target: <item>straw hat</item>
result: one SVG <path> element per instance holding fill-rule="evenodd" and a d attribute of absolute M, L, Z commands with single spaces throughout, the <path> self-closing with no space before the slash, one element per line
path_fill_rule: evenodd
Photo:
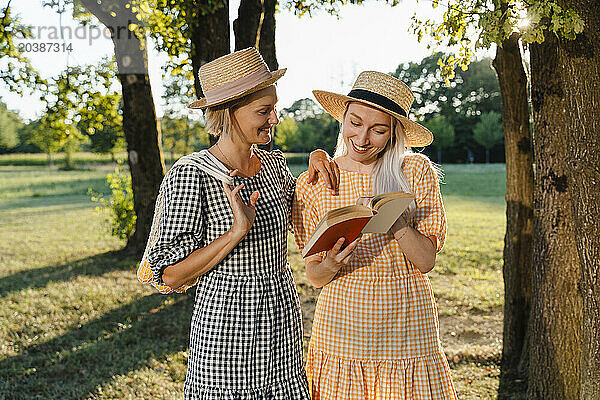
<path fill-rule="evenodd" d="M 198 73 L 202 89 L 205 97 L 191 103 L 187 108 L 198 109 L 203 109 L 207 107 L 219 105 L 258 91 L 271 85 L 285 74 L 286 68 L 271 72 L 256 48 L 247 48 L 218 58 L 201 66 Z"/>
<path fill-rule="evenodd" d="M 366 71 L 359 74 L 351 91 L 347 96 L 330 92 L 318 90 L 313 90 L 313 94 L 326 111 L 341 123 L 348 103 L 357 101 L 377 108 L 397 118 L 403 125 L 405 134 L 411 147 L 422 147 L 431 144 L 433 140 L 433 135 L 427 128 L 407 118 L 414 96 L 410 88 L 401 81 L 387 74 L 374 71 Z"/>

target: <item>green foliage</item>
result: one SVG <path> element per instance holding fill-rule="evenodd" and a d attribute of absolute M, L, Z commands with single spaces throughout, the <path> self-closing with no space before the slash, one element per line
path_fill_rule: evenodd
<path fill-rule="evenodd" d="M 480 121 L 476 124 L 473 132 L 474 140 L 486 149 L 486 163 L 489 162 L 489 149 L 493 147 L 497 143 L 501 141 L 504 136 L 503 126 L 501 120 L 501 114 L 494 112 L 490 112 L 481 115 Z"/>
<path fill-rule="evenodd" d="M 456 66 L 466 69 L 478 48 L 489 48 L 493 43 L 500 45 L 515 31 L 525 43 L 543 42 L 545 29 L 564 38 L 572 39 L 585 28 L 581 17 L 571 10 L 561 8 L 555 0 L 530 0 L 525 2 L 520 0 L 494 0 L 491 7 L 490 2 L 481 0 L 448 0 L 441 20 L 431 19 L 420 19 L 415 13 L 412 28 L 420 42 L 427 35 L 431 41 L 428 46 L 453 49 L 453 54 L 438 59 L 442 70 L 442 76 L 448 83 L 454 76 Z M 434 0 L 433 7 L 437 6 L 438 2 Z"/>
<path fill-rule="evenodd" d="M 478 154 L 477 159 L 483 158 L 483 150 L 473 139 L 473 128 L 479 120 L 479 115 L 490 111 L 501 112 L 501 105 L 500 92 L 496 75 L 491 67 L 491 60 L 486 58 L 472 62 L 467 70 L 457 70 L 455 78 L 447 85 L 441 77 L 442 73 L 436 61 L 441 57 L 445 57 L 441 52 L 424 58 L 420 63 L 412 62 L 399 65 L 393 75 L 409 85 L 415 96 L 411 114 L 412 118 L 425 124 L 437 116 L 441 114 L 454 129 L 455 133 L 455 139 L 452 145 L 446 148 L 444 157 L 446 162 L 462 162 L 466 160 L 468 151 Z M 501 155 L 496 155 L 495 159 L 503 159 L 503 150 Z"/>
<path fill-rule="evenodd" d="M 193 0 L 154 0 L 150 3 L 146 0 L 130 0 L 131 9 L 143 23 L 149 27 L 144 33 L 148 33 L 154 40 L 155 46 L 158 51 L 166 53 L 169 57 L 169 61 L 163 66 L 163 70 L 173 76 L 182 76 L 190 82 L 194 81 L 191 56 L 192 52 L 191 43 L 192 32 L 201 19 L 199 15 L 210 14 L 223 7 L 228 7 L 228 3 L 223 0 L 208 0 L 200 2 Z"/>
<path fill-rule="evenodd" d="M 112 60 L 105 59 L 96 65 L 70 67 L 49 80 L 48 91 L 43 98 L 46 103 L 45 113 L 40 119 L 29 124 L 24 128 L 23 135 L 27 142 L 33 144 L 49 155 L 63 148 L 67 154 L 77 151 L 90 136 L 90 149 L 97 152 L 114 153 L 124 148 L 122 128 L 122 110 L 120 106 L 121 98 L 116 76 L 116 68 Z"/>
<path fill-rule="evenodd" d="M 296 148 L 298 140 L 298 134 L 299 130 L 296 122 L 292 117 L 287 116 L 277 125 L 274 139 L 274 143 L 284 151 L 290 151 Z"/>
<path fill-rule="evenodd" d="M 0 151 L 4 151 L 12 149 L 19 145 L 20 141 L 18 131 L 23 126 L 23 122 L 20 119 L 17 113 L 9 111 L 4 103 L 0 102 Z"/>
<path fill-rule="evenodd" d="M 171 153 L 171 158 L 174 159 L 174 154 L 187 154 L 192 152 L 209 146 L 209 139 L 208 132 L 204 129 L 204 125 L 198 121 L 190 120 L 187 116 L 178 116 L 171 112 L 167 112 L 160 121 L 163 144 L 164 151 Z"/>
<path fill-rule="evenodd" d="M 122 125 L 122 99 L 120 94 L 114 88 L 111 92 L 107 93 L 92 91 L 82 96 L 84 102 L 77 112 L 76 118 L 80 118 L 76 125 L 81 133 L 89 137 L 89 149 L 94 152 L 101 153 L 108 153 L 112 154 L 124 150 L 126 146 Z M 101 71 L 108 75 L 108 79 L 116 79 L 113 75 L 113 71 Z M 98 79 L 92 75 L 91 79 Z"/>
<path fill-rule="evenodd" d="M 439 148 L 445 148 L 449 147 L 454 143 L 455 133 L 454 127 L 450 124 L 446 117 L 442 115 L 438 115 L 423 124 L 432 132 L 434 136 L 434 140 L 432 145 Z"/>
<path fill-rule="evenodd" d="M 185 74 L 170 74 L 163 81 L 163 85 L 164 91 L 161 97 L 162 97 L 164 104 L 164 108 L 167 114 L 187 117 L 189 119 L 199 120 L 201 113 L 199 110 L 194 110 L 187 108 L 187 105 L 193 102 L 196 98 L 195 91 L 193 86 L 194 82 L 193 76 Z"/>
<path fill-rule="evenodd" d="M 71 170 L 75 169 L 73 157 L 74 153 L 81 150 L 81 144 L 79 140 L 75 137 L 71 135 L 66 141 L 62 147 L 63 152 L 65 153 L 63 170 Z"/>
<path fill-rule="evenodd" d="M 35 146 L 48 155 L 48 163 L 52 165 L 52 154 L 57 152 L 64 145 L 68 138 L 62 131 L 52 128 L 50 123 L 44 116 L 43 118 L 30 122 L 21 129 L 21 134 L 24 141 Z"/>
<path fill-rule="evenodd" d="M 279 145 L 278 141 L 284 140 L 286 144 L 286 151 L 307 153 L 317 148 L 323 149 L 332 155 L 333 153 L 337 139 L 338 123 L 328 114 L 323 111 L 315 102 L 307 98 L 296 101 L 288 108 L 282 110 L 281 113 L 282 122 L 288 120 L 284 125 L 281 136 L 279 132 L 280 126 L 277 127 L 276 139 L 275 144 Z M 288 119 L 288 118 L 295 121 L 296 129 Z"/>
<path fill-rule="evenodd" d="M 16 40 L 21 40 L 31 37 L 31 29 L 22 23 L 19 17 L 11 15 L 11 9 L 7 5 L 2 11 L 0 30 L 0 80 L 6 84 L 11 92 L 23 94 L 25 89 L 33 90 L 36 89 L 44 90 L 46 82 L 31 65 L 30 60 L 21 53 L 18 47 Z"/>
<path fill-rule="evenodd" d="M 479 144 L 488 149 L 495 145 L 503 136 L 503 129 L 500 114 L 492 111 L 481 115 L 480 120 L 475 126 L 473 133 L 474 133 L 474 138 Z"/>
<path fill-rule="evenodd" d="M 364 0 L 288 0 L 281 3 L 282 7 L 292 12 L 300 17 L 305 16 L 312 17 L 313 12 L 323 11 L 331 15 L 338 16 L 340 7 L 349 4 L 362 5 Z M 393 7 L 399 4 L 401 0 L 385 0 L 386 3 Z"/>
<path fill-rule="evenodd" d="M 169 75 L 164 81 L 164 92 L 162 96 L 165 112 L 160 122 L 161 126 L 162 144 L 165 151 L 171 153 L 172 160 L 175 154 L 186 154 L 209 146 L 209 136 L 200 120 L 201 115 L 200 111 L 187 108 L 188 104 L 195 100 L 193 85 L 193 78 L 188 78 L 185 74 Z"/>
<path fill-rule="evenodd" d="M 111 194 L 109 201 L 100 193 L 89 191 L 92 201 L 99 203 L 101 205 L 96 208 L 97 212 L 107 211 L 110 215 L 109 220 L 111 227 L 111 234 L 121 239 L 127 240 L 135 231 L 136 217 L 134 207 L 133 194 L 131 180 L 131 176 L 128 170 L 121 165 L 115 168 L 114 173 L 107 175 L 106 180 L 110 188 Z"/>
<path fill-rule="evenodd" d="M 308 98 L 303 98 L 305 99 L 296 100 L 290 107 L 286 108 L 281 111 L 281 115 L 284 117 L 290 117 L 297 121 L 301 122 L 309 118 L 315 118 L 319 116 L 324 113 L 323 109 L 316 103 L 312 99 Z"/>

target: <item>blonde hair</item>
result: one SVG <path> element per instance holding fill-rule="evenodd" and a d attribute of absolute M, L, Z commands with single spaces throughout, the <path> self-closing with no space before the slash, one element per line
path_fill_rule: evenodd
<path fill-rule="evenodd" d="M 212 135 L 218 137 L 222 135 L 226 137 L 231 136 L 233 121 L 232 115 L 235 107 L 236 108 L 240 106 L 232 102 L 207 108 L 204 110 L 205 130 Z"/>
<path fill-rule="evenodd" d="M 239 108 L 248 104 L 254 100 L 256 96 L 260 94 L 264 90 L 275 85 L 271 85 L 254 92 L 250 93 L 240 98 L 218 105 L 208 107 L 204 110 L 205 130 L 210 134 L 217 137 L 222 136 L 231 136 L 233 129 L 233 112 Z"/>
<path fill-rule="evenodd" d="M 395 191 L 402 191 L 412 193 L 411 189 L 401 167 L 405 156 L 412 153 L 410 146 L 405 145 L 405 137 L 402 125 L 397 118 L 390 116 L 391 120 L 391 125 L 390 127 L 392 134 L 384 150 L 379 153 L 373 169 L 374 184 L 373 191 L 374 195 Z M 340 123 L 340 128 L 334 157 L 339 157 L 347 155 L 348 151 L 343 135 L 343 123 Z M 347 105 L 343 120 L 349 107 Z"/>

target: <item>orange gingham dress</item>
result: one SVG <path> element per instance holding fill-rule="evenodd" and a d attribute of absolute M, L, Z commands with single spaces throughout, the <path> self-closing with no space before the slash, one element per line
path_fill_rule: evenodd
<path fill-rule="evenodd" d="M 364 234 L 356 249 L 354 257 L 320 293 L 315 312 L 306 366 L 312 399 L 457 399 L 446 358 L 440 344 L 437 309 L 429 278 L 408 261 L 393 236 L 386 234 Z M 331 194 L 321 179 L 315 186 L 307 183 L 307 172 L 298 178 L 293 208 L 293 220 L 295 237 L 301 251 L 319 221 L 331 209 L 354 204 L 360 196 L 372 195 L 373 178 L 369 175 L 342 170 L 338 195 Z M 435 235 L 438 239 L 438 251 L 443 247 L 446 233 L 446 220 L 437 176 L 427 156 L 412 153 L 405 156 L 402 169 L 414 194 L 417 207 L 414 213 L 413 226 L 424 235 Z"/>

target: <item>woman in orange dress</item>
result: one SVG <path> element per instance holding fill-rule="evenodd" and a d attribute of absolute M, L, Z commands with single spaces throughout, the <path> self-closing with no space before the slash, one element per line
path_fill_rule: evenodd
<path fill-rule="evenodd" d="M 427 274 L 434 266 L 436 255 L 442 248 L 446 234 L 446 221 L 437 172 L 427 157 L 410 151 L 411 146 L 421 147 L 432 143 L 433 136 L 426 128 L 406 118 L 414 96 L 409 88 L 400 81 L 386 74 L 369 71 L 360 74 L 351 92 L 346 96 L 324 91 L 314 91 L 315 96 L 328 113 L 342 123 L 336 151 L 336 161 L 340 169 L 339 189 L 335 194 L 326 189 L 325 182 L 309 185 L 307 173 L 302 174 L 297 182 L 293 210 L 293 221 L 296 240 L 301 251 L 323 215 L 331 209 L 366 202 L 372 195 L 400 190 L 414 194 L 416 200 L 395 223 L 387 234 L 365 234 L 344 248 L 342 237 L 331 250 L 305 259 L 307 277 L 313 285 L 322 288 L 316 308 L 306 366 L 312 399 L 457 399 L 448 364 L 440 344 L 437 311 L 432 288 Z"/>

